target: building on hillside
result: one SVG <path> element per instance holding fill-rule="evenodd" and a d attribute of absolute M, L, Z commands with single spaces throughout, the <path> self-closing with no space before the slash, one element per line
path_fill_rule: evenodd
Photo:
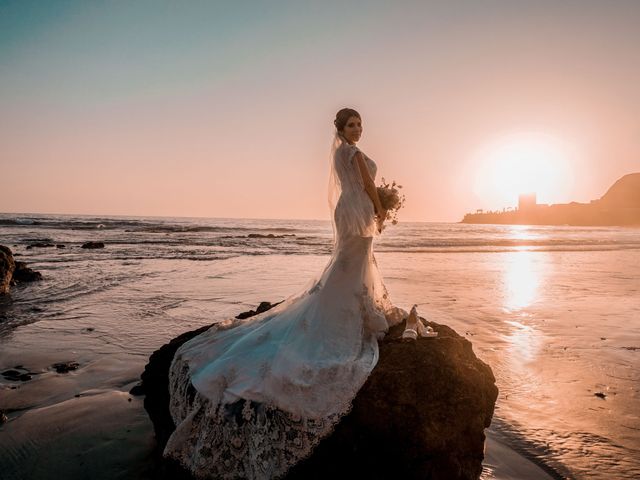
<path fill-rule="evenodd" d="M 519 195 L 518 210 L 523 211 L 529 211 L 535 209 L 537 202 L 536 193 L 528 193 Z"/>

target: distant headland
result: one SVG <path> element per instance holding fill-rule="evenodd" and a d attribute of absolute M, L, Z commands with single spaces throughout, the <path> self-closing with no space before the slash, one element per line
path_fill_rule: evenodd
<path fill-rule="evenodd" d="M 535 194 L 520 195 L 518 209 L 507 209 L 501 212 L 485 212 L 479 210 L 475 213 L 467 213 L 460 223 L 485 224 L 560 225 L 587 226 L 640 226 L 640 173 L 630 173 L 617 180 L 600 199 L 593 200 L 589 203 L 572 202 L 567 204 L 537 204 Z"/>

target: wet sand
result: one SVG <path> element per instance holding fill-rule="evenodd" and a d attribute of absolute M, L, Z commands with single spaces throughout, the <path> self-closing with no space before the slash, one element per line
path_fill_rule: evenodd
<path fill-rule="evenodd" d="M 0 466 L 5 480 L 30 479 L 77 478 L 106 479 L 153 478 L 155 469 L 153 454 L 155 445 L 153 427 L 143 407 L 143 397 L 132 396 L 128 392 L 136 384 L 147 360 L 146 356 L 124 352 L 105 352 L 99 340 L 99 332 L 82 329 L 74 331 L 52 330 L 42 323 L 20 327 L 0 342 L 0 365 L 3 371 L 10 367 L 21 366 L 21 370 L 29 371 L 33 378 L 27 381 L 10 381 L 0 377 L 0 408 L 8 412 L 9 421 L 0 426 Z M 553 478 L 532 462 L 509 447 L 498 433 L 488 429 L 487 433 L 485 467 L 481 479 L 544 479 Z M 66 373 L 56 373 L 53 363 L 73 360 L 80 362 L 79 368 Z"/>
<path fill-rule="evenodd" d="M 417 303 L 424 318 L 452 327 L 471 341 L 476 355 L 491 366 L 500 392 L 488 437 L 485 478 L 546 478 L 526 460 L 552 466 L 567 478 L 640 479 L 640 419 L 638 415 L 640 367 L 640 292 L 640 233 L 625 229 L 552 227 L 464 226 L 449 224 L 399 224 L 376 244 L 376 257 L 394 304 L 404 307 Z M 277 301 L 297 292 L 325 267 L 331 231 L 319 224 L 264 221 L 212 220 L 204 233 L 198 220 L 164 221 L 150 233 L 146 225 L 159 219 L 146 219 L 141 226 L 130 219 L 93 233 L 54 219 L 55 228 L 37 225 L 4 227 L 4 236 L 28 264 L 44 274 L 42 283 L 13 287 L 11 307 L 3 311 L 0 301 L 0 372 L 20 365 L 35 374 L 30 382 L 12 382 L 0 376 L 0 409 L 11 409 L 10 422 L 0 428 L 0 466 L 14 478 L 23 478 L 50 435 L 64 436 L 66 429 L 45 414 L 47 408 L 66 408 L 90 395 L 106 399 L 111 391 L 123 396 L 136 383 L 151 352 L 177 335 L 248 310 L 262 300 Z M 69 442 L 79 449 L 90 443 L 98 453 L 102 444 L 128 444 L 128 432 L 117 442 L 107 436 L 90 442 L 78 433 L 70 433 Z M 71 242 L 66 249 L 26 249 L 27 238 Z M 295 238 L 247 239 L 248 232 L 270 233 L 276 224 L 275 234 L 296 232 Z M 56 374 L 51 364 L 76 360 L 81 368 L 66 374 Z M 85 251 L 78 246 L 86 239 L 106 241 L 104 250 Z M 143 471 L 147 459 L 140 450 L 126 467 Z M 23 435 L 22 417 L 37 412 L 39 420 Z M 89 461 L 89 465 L 120 461 L 114 452 Z M 123 419 L 134 425 L 121 410 L 114 409 L 113 428 Z M 91 410 L 83 410 L 79 420 L 87 425 L 94 421 Z M 77 451 L 60 452 L 60 458 L 72 463 Z M 123 476 L 104 467 L 108 477 Z M 98 409 L 111 411 L 109 400 Z M 154 441 L 149 424 L 146 441 Z"/>

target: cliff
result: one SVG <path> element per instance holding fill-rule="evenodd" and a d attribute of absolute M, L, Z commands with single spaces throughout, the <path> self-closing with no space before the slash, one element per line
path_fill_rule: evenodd
<path fill-rule="evenodd" d="M 390 478 L 448 480 L 480 478 L 484 454 L 484 429 L 490 425 L 498 392 L 491 369 L 474 355 L 471 343 L 447 326 L 428 322 L 439 334 L 437 338 L 423 338 L 407 342 L 399 339 L 405 325 L 394 327 L 381 343 L 379 362 L 354 400 L 350 414 L 343 418 L 331 435 L 323 440 L 309 457 L 289 471 L 285 478 L 291 480 L 337 478 L 358 478 L 385 479 Z M 179 466 L 162 458 L 161 453 L 174 427 L 168 409 L 168 369 L 177 348 L 189 339 L 208 328 L 208 326 L 181 335 L 153 353 L 142 377 L 142 383 L 132 394 L 146 394 L 145 406 L 155 427 L 157 442 L 157 465 L 156 478 L 193 478 Z M 206 479 L 206 468 L 200 473 Z"/>
<path fill-rule="evenodd" d="M 640 226 L 640 173 L 633 173 L 624 176 L 615 182 L 602 197 L 587 204 L 585 203 L 572 202 L 568 204 L 536 205 L 524 210 L 501 212 L 466 214 L 460 223 L 493 224 L 517 224 L 595 226 Z"/>

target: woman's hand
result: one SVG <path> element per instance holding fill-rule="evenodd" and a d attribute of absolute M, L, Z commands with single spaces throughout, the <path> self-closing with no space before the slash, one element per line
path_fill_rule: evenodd
<path fill-rule="evenodd" d="M 379 234 L 382 231 L 384 222 L 386 219 L 387 214 L 387 210 L 383 209 L 382 209 L 377 212 L 376 217 L 376 221 Z"/>

